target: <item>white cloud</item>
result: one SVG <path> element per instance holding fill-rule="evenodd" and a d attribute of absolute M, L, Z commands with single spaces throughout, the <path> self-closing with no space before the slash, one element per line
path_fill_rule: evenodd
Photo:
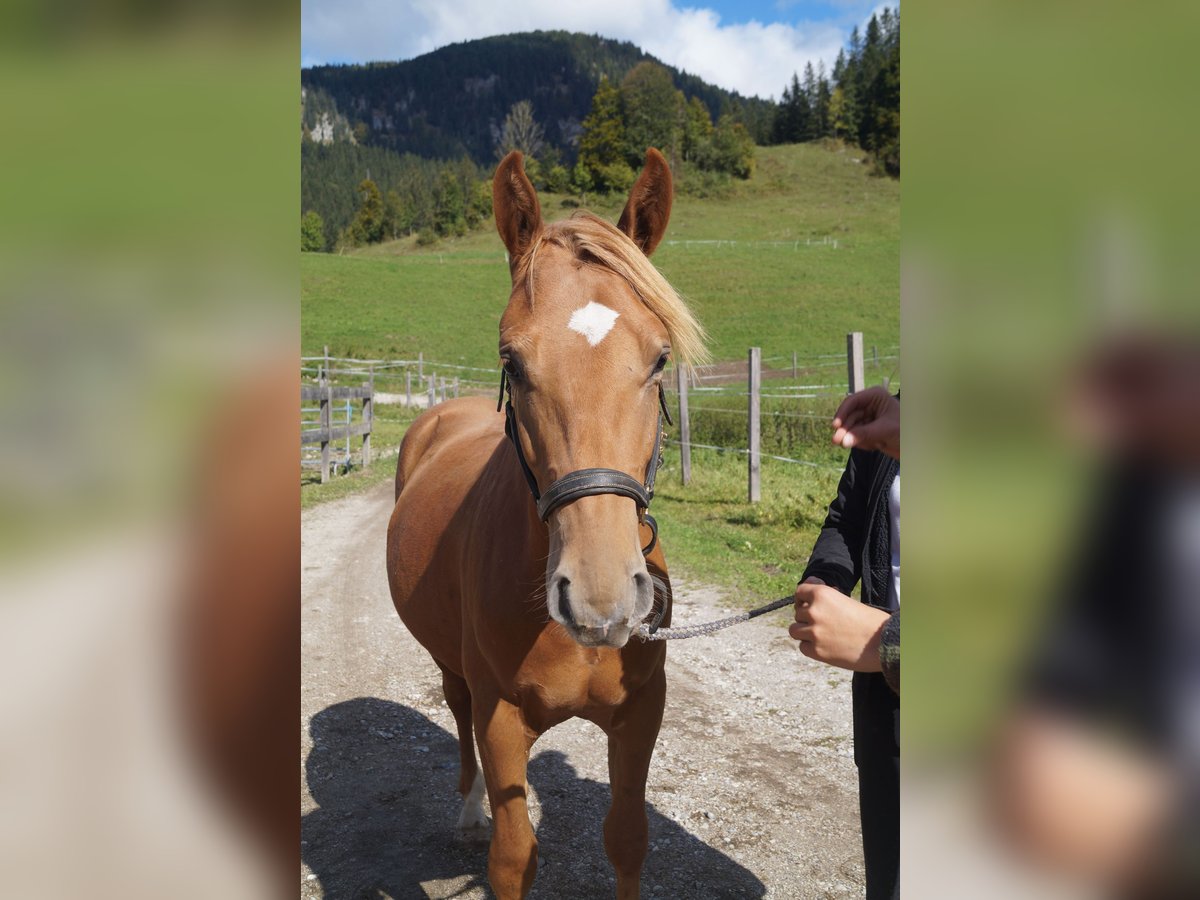
<path fill-rule="evenodd" d="M 830 68 L 846 35 L 835 23 L 762 24 L 756 21 L 722 26 L 718 13 L 706 8 L 677 8 L 668 0 L 526 0 L 513 7 L 483 0 L 304 0 L 302 8 L 302 63 L 386 61 L 411 58 L 451 43 L 510 32 L 563 29 L 630 41 L 659 59 L 722 87 L 750 96 L 778 96 L 794 72 L 802 72 L 806 63 L 821 60 Z"/>

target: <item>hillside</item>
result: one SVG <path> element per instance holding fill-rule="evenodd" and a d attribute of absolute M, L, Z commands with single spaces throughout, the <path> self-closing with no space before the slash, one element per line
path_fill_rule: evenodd
<path fill-rule="evenodd" d="M 582 123 L 602 75 L 617 83 L 640 61 L 660 62 L 631 43 L 591 35 L 540 31 L 493 37 L 450 45 L 413 59 L 400 62 L 312 67 L 301 71 L 302 121 L 310 137 L 319 142 L 348 139 L 426 158 L 451 159 L 466 154 L 482 166 L 494 163 L 495 135 L 514 103 L 530 99 L 547 141 L 568 161 L 573 161 Z M 697 97 L 706 105 L 714 121 L 724 112 L 740 109 L 740 118 L 758 143 L 768 141 L 776 104 L 768 100 L 741 97 L 667 65 L 675 84 L 688 98 Z"/>
<path fill-rule="evenodd" d="M 759 170 L 754 180 L 735 184 L 719 200 L 678 196 L 667 236 L 654 262 L 693 305 L 709 332 L 715 359 L 742 359 L 749 345 L 761 345 L 765 357 L 843 353 L 846 331 L 863 330 L 867 345 L 890 346 L 899 343 L 899 182 L 873 176 L 856 159 L 862 151 L 833 144 L 804 144 L 759 148 Z M 305 356 L 320 352 L 327 343 L 333 354 L 373 358 L 413 358 L 419 350 L 427 359 L 483 367 L 496 365 L 496 325 L 510 289 L 503 248 L 493 227 L 422 249 L 411 237 L 343 255 L 302 254 L 302 346 Z M 567 216 L 563 197 L 544 193 L 541 198 L 546 218 Z M 597 204 L 593 210 L 614 220 L 620 210 L 617 198 Z"/>

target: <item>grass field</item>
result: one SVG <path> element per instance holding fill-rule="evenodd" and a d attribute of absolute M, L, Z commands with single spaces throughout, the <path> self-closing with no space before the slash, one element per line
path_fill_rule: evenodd
<path fill-rule="evenodd" d="M 846 149 L 804 145 L 759 149 L 758 170 L 752 181 L 732 184 L 715 199 L 677 198 L 666 238 L 653 259 L 689 301 L 708 330 L 715 360 L 744 360 L 748 346 L 761 346 L 765 359 L 843 354 L 847 331 L 864 331 L 865 344 L 893 356 L 899 343 L 899 183 L 870 176 Z M 411 238 L 343 255 L 301 254 L 303 355 L 319 355 L 326 344 L 333 356 L 409 360 L 421 352 L 426 360 L 496 370 L 497 325 L 509 292 L 508 274 L 499 237 L 489 228 L 420 249 Z M 830 446 L 823 421 L 776 419 L 764 415 L 764 450 L 804 458 L 811 466 L 763 460 L 763 503 L 746 503 L 746 456 L 699 450 L 693 453 L 693 481 L 686 490 L 679 484 L 678 451 L 669 446 L 654 506 L 673 567 L 695 578 L 727 588 L 733 601 L 751 605 L 793 590 L 836 485 L 844 454 Z M 321 486 L 311 471 L 302 477 L 302 505 L 307 506 L 393 477 L 394 456 Z M 744 401 L 735 385 L 725 397 L 694 395 L 693 405 L 710 407 L 711 432 L 724 420 L 730 447 L 744 440 Z M 413 414 L 380 404 L 373 445 L 377 453 L 397 444 Z M 845 382 L 844 364 L 834 359 L 802 373 L 799 381 Z M 542 195 L 543 215 L 553 220 L 569 213 L 560 196 Z M 835 395 L 793 408 L 823 417 L 833 410 Z M 868 369 L 868 381 L 899 377 L 895 360 Z M 615 220 L 623 200 L 591 203 L 592 210 Z M 462 374 L 485 383 L 495 379 L 485 372 Z"/>
<path fill-rule="evenodd" d="M 846 332 L 863 331 L 867 345 L 889 346 L 899 344 L 899 184 L 891 179 L 871 177 L 864 166 L 852 162 L 852 151 L 800 145 L 759 149 L 758 171 L 752 181 L 733 184 L 721 199 L 677 198 L 667 236 L 655 255 L 655 263 L 689 301 L 708 330 L 714 359 L 743 359 L 749 345 L 761 346 L 765 357 L 843 352 Z M 492 227 L 421 249 L 410 238 L 345 255 L 301 254 L 303 355 L 318 355 L 326 344 L 333 355 L 364 358 L 414 358 L 418 352 L 441 362 L 495 368 L 498 321 L 510 290 L 503 248 Z M 543 213 L 549 220 L 567 214 L 556 195 L 542 195 Z M 620 200 L 593 203 L 592 210 L 613 219 L 619 214 Z M 732 247 L 681 243 L 714 240 L 741 242 Z M 748 242 L 780 241 L 794 244 L 770 246 Z M 804 245 L 827 238 L 838 243 Z"/>

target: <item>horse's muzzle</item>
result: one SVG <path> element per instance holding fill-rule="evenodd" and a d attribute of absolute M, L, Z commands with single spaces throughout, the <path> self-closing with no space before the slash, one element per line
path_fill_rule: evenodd
<path fill-rule="evenodd" d="M 585 647 L 610 647 L 619 649 L 627 643 L 632 633 L 630 627 L 625 622 L 594 628 L 585 628 L 567 629 L 576 642 Z"/>
<path fill-rule="evenodd" d="M 559 574 L 552 575 L 547 593 L 549 611 L 552 618 L 560 623 L 575 641 L 585 647 L 623 647 L 628 641 L 636 625 L 645 615 L 653 601 L 653 588 L 648 575 L 639 571 L 632 576 L 623 596 L 615 597 L 603 605 L 603 613 L 589 598 L 569 577 Z"/>

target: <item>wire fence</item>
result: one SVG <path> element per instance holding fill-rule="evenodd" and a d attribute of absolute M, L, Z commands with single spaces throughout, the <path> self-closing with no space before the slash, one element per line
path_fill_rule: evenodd
<path fill-rule="evenodd" d="M 751 497 L 755 500 L 755 472 L 762 459 L 826 470 L 841 468 L 828 462 L 804 459 L 805 451 L 822 450 L 814 455 L 828 457 L 829 424 L 838 405 L 849 392 L 877 382 L 894 389 L 898 386 L 899 345 L 873 346 L 865 353 L 861 333 L 847 335 L 847 352 L 820 354 L 779 353 L 765 358 L 753 347 L 745 360 L 727 360 L 669 373 L 663 383 L 668 407 L 676 411 L 676 437 L 667 437 L 667 443 L 680 448 L 684 482 L 690 478 L 690 452 L 692 448 L 746 456 L 750 467 Z M 492 368 L 428 359 L 420 352 L 415 359 L 368 359 L 327 355 L 301 357 L 301 379 L 327 383 L 367 378 L 376 388 L 373 402 L 423 408 L 463 395 L 495 394 L 499 389 L 499 366 Z M 827 379 L 823 373 L 843 366 L 847 379 Z M 346 463 L 352 459 L 347 442 Z M 690 405 L 688 395 L 701 402 Z"/>
<path fill-rule="evenodd" d="M 827 235 L 817 238 L 809 237 L 802 239 L 768 241 L 768 240 L 719 239 L 702 239 L 667 240 L 662 242 L 663 245 L 688 249 L 692 248 L 713 249 L 760 248 L 766 247 L 787 248 L 797 252 L 801 247 L 821 247 L 839 250 L 840 244 L 838 239 Z"/>

